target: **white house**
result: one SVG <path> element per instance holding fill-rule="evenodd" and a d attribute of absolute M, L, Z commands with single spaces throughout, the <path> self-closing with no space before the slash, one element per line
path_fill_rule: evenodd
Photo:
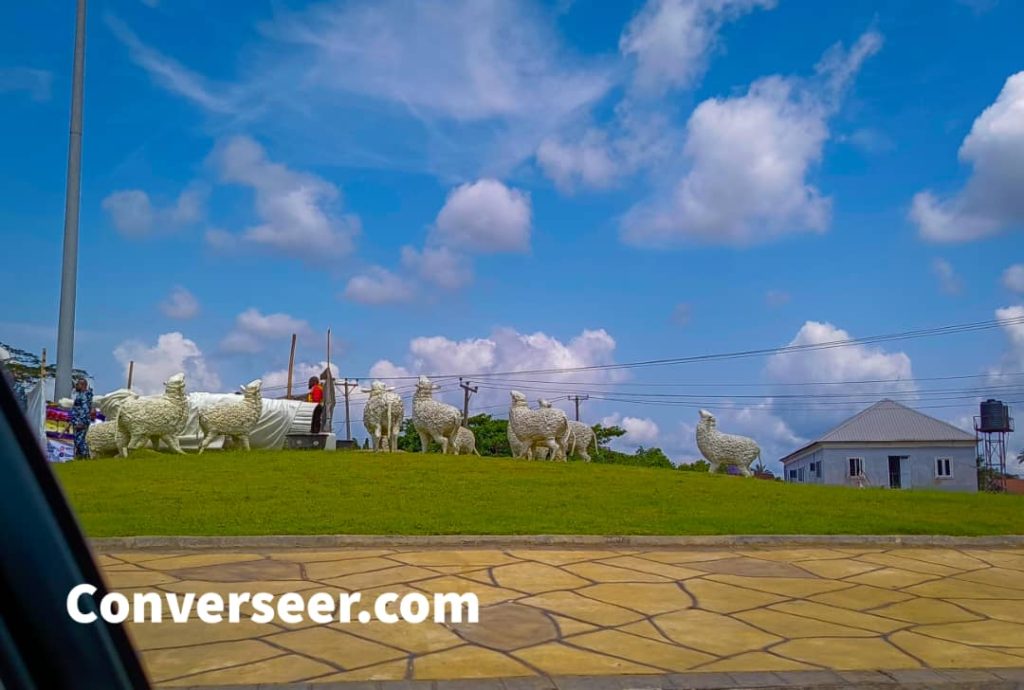
<path fill-rule="evenodd" d="M 849 419 L 819 438 L 782 459 L 785 481 L 836 485 L 934 489 L 977 492 L 976 440 L 974 435 L 891 400 L 882 400 Z"/>

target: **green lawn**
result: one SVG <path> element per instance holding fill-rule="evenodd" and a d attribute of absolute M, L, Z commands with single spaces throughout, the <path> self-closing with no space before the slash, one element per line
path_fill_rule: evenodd
<path fill-rule="evenodd" d="M 92 537 L 146 535 L 403 534 L 609 534 L 632 535 L 761 534 L 907 534 L 979 535 L 1024 533 L 1024 498 L 1017 496 L 804 486 L 718 475 L 607 465 L 410 454 L 380 455 L 357 452 L 274 451 L 224 452 L 179 456 L 136 450 L 129 459 L 83 460 L 54 467 L 87 533 Z"/>

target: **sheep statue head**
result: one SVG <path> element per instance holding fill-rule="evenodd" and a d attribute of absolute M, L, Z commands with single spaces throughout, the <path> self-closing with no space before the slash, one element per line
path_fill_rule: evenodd
<path fill-rule="evenodd" d="M 716 428 L 716 419 L 714 415 L 708 411 L 703 409 L 699 409 L 700 424 L 701 424 L 712 429 Z"/>
<path fill-rule="evenodd" d="M 538 402 L 538 407 L 541 408 L 551 408 L 552 406 L 551 402 L 545 399 L 539 399 Z"/>
<path fill-rule="evenodd" d="M 164 382 L 165 390 L 166 395 L 184 395 L 185 389 L 185 377 L 184 373 L 177 373 Z"/>
<path fill-rule="evenodd" d="M 527 401 L 526 397 L 523 393 L 519 391 L 514 390 L 510 391 L 510 395 L 513 407 L 527 406 Z"/>
<path fill-rule="evenodd" d="M 262 382 L 261 379 L 257 379 L 245 385 L 240 387 L 240 389 L 243 394 L 256 395 L 260 393 L 261 391 Z"/>
<path fill-rule="evenodd" d="M 418 380 L 416 386 L 415 396 L 422 398 L 431 398 L 433 392 L 441 388 L 440 384 L 434 384 L 426 375 L 421 375 Z"/>

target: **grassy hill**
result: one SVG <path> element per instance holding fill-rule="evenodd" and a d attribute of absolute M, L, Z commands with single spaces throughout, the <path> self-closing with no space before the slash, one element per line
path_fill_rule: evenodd
<path fill-rule="evenodd" d="M 87 533 L 93 537 L 144 535 L 410 534 L 557 534 L 686 535 L 709 534 L 920 534 L 979 535 L 1024 533 L 1024 498 L 1018 496 L 807 486 L 700 473 L 576 462 L 560 463 L 458 456 L 300 451 L 211 452 L 203 455 L 175 456 L 151 451 L 135 451 L 130 458 L 80 461 L 54 467 Z"/>

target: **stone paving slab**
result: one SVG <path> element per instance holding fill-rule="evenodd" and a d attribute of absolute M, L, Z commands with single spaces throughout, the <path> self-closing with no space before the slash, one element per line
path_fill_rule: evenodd
<path fill-rule="evenodd" d="M 479 624 L 312 624 L 203 623 L 195 617 L 186 623 L 127 624 L 154 685 L 167 688 L 268 687 L 310 690 L 399 690 L 403 688 L 555 689 L 781 687 L 1016 687 L 1024 682 L 1024 547 L 1007 545 L 946 547 L 933 543 L 920 547 L 885 544 L 718 546 L 542 546 L 515 541 L 478 548 L 425 545 L 288 549 L 280 546 L 187 550 L 129 549 L 120 544 L 96 552 L 110 589 L 125 592 L 327 592 L 362 590 L 364 603 L 380 592 L 476 592 L 481 601 Z"/>

